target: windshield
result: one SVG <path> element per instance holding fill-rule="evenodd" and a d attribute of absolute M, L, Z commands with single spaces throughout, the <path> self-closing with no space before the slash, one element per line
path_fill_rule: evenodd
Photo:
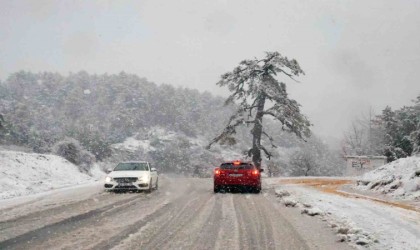
<path fill-rule="evenodd" d="M 147 163 L 120 163 L 115 167 L 114 171 L 147 171 L 149 170 L 148 165 Z"/>

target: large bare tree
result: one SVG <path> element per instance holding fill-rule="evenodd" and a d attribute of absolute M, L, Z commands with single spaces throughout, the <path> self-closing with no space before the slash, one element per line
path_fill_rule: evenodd
<path fill-rule="evenodd" d="M 306 137 L 310 136 L 310 123 L 306 117 L 300 111 L 300 106 L 296 101 L 289 98 L 286 89 L 286 84 L 278 80 L 278 76 L 285 76 L 294 80 L 294 77 L 304 73 L 295 59 L 290 60 L 276 52 L 266 52 L 265 58 L 261 59 L 244 60 L 230 72 L 223 74 L 217 85 L 222 86 L 227 86 L 232 93 L 226 100 L 226 104 L 232 103 L 236 100 L 239 101 L 239 107 L 235 114 L 231 116 L 227 125 L 221 134 L 214 138 L 209 144 L 207 148 L 210 148 L 212 144 L 223 141 L 234 141 L 234 135 L 238 126 L 243 125 L 251 125 L 252 143 L 252 148 L 248 150 L 248 155 L 259 169 L 262 161 L 261 152 L 262 150 L 269 159 L 271 154 L 262 143 L 262 135 L 266 136 L 272 147 L 276 147 L 273 138 L 264 130 L 263 121 L 263 117 L 267 116 L 279 122 L 282 128 L 295 134 L 302 139 Z"/>

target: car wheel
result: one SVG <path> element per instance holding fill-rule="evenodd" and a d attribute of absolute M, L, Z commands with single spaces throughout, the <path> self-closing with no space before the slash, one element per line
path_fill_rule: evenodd
<path fill-rule="evenodd" d="M 147 190 L 146 191 L 147 193 L 151 193 L 152 191 L 152 179 L 150 179 L 149 184 L 149 186 Z"/>
<path fill-rule="evenodd" d="M 155 186 L 155 190 L 158 190 L 158 180 L 157 178 Z"/>
<path fill-rule="evenodd" d="M 220 192 L 220 187 L 215 185 L 214 188 L 214 193 L 216 193 Z"/>
<path fill-rule="evenodd" d="M 258 188 L 256 188 L 254 189 L 254 193 L 258 193 L 256 194 L 260 193 L 261 189 L 259 186 Z"/>

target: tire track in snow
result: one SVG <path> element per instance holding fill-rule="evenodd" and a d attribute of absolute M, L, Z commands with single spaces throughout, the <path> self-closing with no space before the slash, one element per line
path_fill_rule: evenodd
<path fill-rule="evenodd" d="M 239 240 L 239 230 L 238 219 L 237 215 L 235 211 L 233 200 L 233 195 L 216 194 L 217 196 L 222 202 L 222 209 L 221 207 L 222 220 L 220 226 L 221 228 L 218 235 L 215 247 L 215 249 L 223 249 L 238 250 L 240 249 Z"/>
<path fill-rule="evenodd" d="M 109 249 L 113 246 L 119 244 L 121 240 L 129 237 L 144 226 L 143 222 L 149 220 L 146 218 L 151 218 L 157 214 L 165 214 L 170 206 L 176 201 L 182 198 L 182 194 L 187 193 L 188 181 L 186 181 L 186 188 L 177 184 L 172 186 L 172 181 L 169 180 L 161 185 L 161 189 L 152 193 L 151 195 L 147 195 L 147 199 L 138 202 L 129 208 L 125 207 L 121 207 L 115 214 L 101 217 L 92 220 L 83 227 L 79 227 L 65 235 L 51 239 L 40 245 L 44 249 L 50 249 L 59 244 L 61 249 Z"/>
<path fill-rule="evenodd" d="M 167 216 L 171 211 L 175 209 L 175 210 L 179 208 L 179 203 L 183 204 L 186 206 L 180 210 L 184 210 L 189 204 L 194 202 L 194 200 L 190 201 L 188 195 L 184 195 L 179 197 L 173 201 L 165 204 L 161 207 L 137 221 L 128 226 L 121 231 L 109 238 L 89 248 L 92 249 L 110 249 L 116 246 L 118 250 L 119 249 L 118 245 L 123 242 L 127 240 L 132 241 L 136 234 L 139 232 L 150 223 L 163 217 Z M 188 194 L 193 196 L 195 192 L 193 192 Z M 138 247 L 137 241 L 136 246 Z"/>
<path fill-rule="evenodd" d="M 137 201 L 144 200 L 145 196 L 135 196 L 134 198 L 130 197 L 131 198 L 125 200 L 116 202 L 105 206 L 101 208 L 96 209 L 70 217 L 52 224 L 46 225 L 40 228 L 33 230 L 12 238 L 0 242 L 0 249 L 23 248 L 29 248 L 37 242 L 41 241 L 45 241 L 46 239 L 55 235 L 64 234 L 68 233 L 68 231 L 79 227 L 82 227 L 88 223 L 90 223 L 89 219 L 99 219 L 99 217 L 109 216 L 119 212 L 118 208 L 129 208 L 134 205 L 135 205 Z"/>
<path fill-rule="evenodd" d="M 194 246 L 198 246 L 202 249 L 214 249 L 216 244 L 221 226 L 222 218 L 222 201 L 221 197 L 217 196 L 213 196 L 212 199 L 214 202 L 210 213 L 204 219 L 205 224 L 201 227 L 194 227 L 199 229 L 199 233 L 195 241 Z"/>
<path fill-rule="evenodd" d="M 36 222 L 40 219 L 53 215 L 59 218 L 61 214 L 65 214 L 66 217 L 69 217 L 69 211 L 76 211 L 80 209 L 80 207 L 87 208 L 99 208 L 103 205 L 103 206 L 113 204 L 112 202 L 116 203 L 121 201 L 130 200 L 133 198 L 132 196 L 128 197 L 122 197 L 114 196 L 115 199 L 109 200 L 109 196 L 105 193 L 101 193 L 96 196 L 90 197 L 88 200 L 76 201 L 68 203 L 63 203 L 54 207 L 49 208 L 41 210 L 36 210 L 32 211 L 27 214 L 2 221 L 0 221 L 0 234 L 2 234 L 2 231 L 9 228 L 14 228 L 21 224 L 21 225 Z M 102 201 L 104 204 L 101 204 Z"/>
<path fill-rule="evenodd" d="M 239 226 L 239 239 L 240 249 L 309 249 L 306 243 L 299 234 L 288 221 L 279 214 L 273 204 L 262 195 L 251 195 L 239 196 L 234 196 L 235 210 L 238 218 Z"/>
<path fill-rule="evenodd" d="M 240 249 L 274 249 L 273 244 L 269 244 L 267 241 L 267 237 L 265 234 L 269 233 L 272 240 L 272 232 L 263 232 L 266 230 L 263 228 L 270 224 L 265 224 L 266 221 L 264 217 L 261 218 L 261 214 L 257 212 L 260 210 L 256 207 L 254 199 L 253 195 L 248 194 L 246 195 L 234 195 L 234 201 L 236 213 L 238 217 L 239 225 L 239 236 Z M 256 206 L 261 206 L 263 204 L 259 204 Z"/>
<path fill-rule="evenodd" d="M 159 220 L 154 221 L 150 221 L 151 226 L 150 227 L 149 237 L 144 237 L 142 234 L 140 239 L 141 248 L 146 249 L 166 249 L 170 248 L 171 241 L 189 225 L 197 216 L 206 205 L 209 201 L 212 196 L 212 194 L 208 192 L 206 195 L 199 195 L 198 198 L 192 199 L 186 195 L 185 198 L 190 200 L 184 204 L 174 204 L 170 211 L 160 218 L 159 218 L 162 223 L 159 226 Z M 184 243 L 188 245 L 188 241 Z"/>

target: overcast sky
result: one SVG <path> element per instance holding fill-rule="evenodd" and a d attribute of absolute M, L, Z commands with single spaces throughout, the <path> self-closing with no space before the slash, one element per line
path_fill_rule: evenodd
<path fill-rule="evenodd" d="M 82 70 L 92 73 L 133 73 L 159 84 L 164 83 L 209 91 L 215 94 L 227 96 L 228 91 L 215 85 L 220 75 L 232 69 L 242 60 L 264 56 L 263 51 L 277 51 L 286 56 L 297 59 L 306 74 L 299 79 L 300 83 L 288 82 L 288 89 L 292 97 L 302 104 L 302 108 L 314 124 L 314 131 L 324 136 L 329 135 L 340 138 L 355 117 L 362 113 L 368 113 L 370 106 L 377 114 L 387 105 L 396 108 L 409 104 L 420 92 L 420 1 L 373 0 L 353 1 L 313 1 L 277 0 L 267 1 L 229 0 L 141 1 L 18 1 L 0 0 L 0 79 L 4 80 L 11 73 L 21 70 L 59 72 L 65 74 Z"/>

